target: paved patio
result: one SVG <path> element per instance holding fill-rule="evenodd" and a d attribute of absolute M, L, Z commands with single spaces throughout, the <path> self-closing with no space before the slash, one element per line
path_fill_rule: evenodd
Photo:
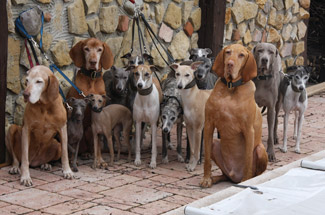
<path fill-rule="evenodd" d="M 177 152 L 169 150 L 169 164 L 161 164 L 161 154 L 158 155 L 158 165 L 156 169 L 150 169 L 148 165 L 150 158 L 150 151 L 142 151 L 143 166 L 136 167 L 131 163 L 127 163 L 125 154 L 121 160 L 107 170 L 92 170 L 90 161 L 79 161 L 79 170 L 74 180 L 63 180 L 60 165 L 55 165 L 51 172 L 44 172 L 39 169 L 31 169 L 30 173 L 33 180 L 33 187 L 27 188 L 19 184 L 19 176 L 7 174 L 9 167 L 0 169 L 0 214 L 26 214 L 30 215 L 65 214 L 85 215 L 90 214 L 111 214 L 115 215 L 130 214 L 160 214 L 164 213 L 231 186 L 229 182 L 221 183 L 208 189 L 201 189 L 198 185 L 203 173 L 203 165 L 199 165 L 195 171 L 190 173 L 185 170 L 185 164 L 177 162 Z M 277 162 L 269 163 L 267 171 L 274 169 L 325 149 L 325 97 L 325 91 L 309 98 L 309 106 L 305 114 L 301 143 L 301 154 L 294 153 L 293 126 L 293 114 L 290 118 L 288 146 L 288 153 L 285 154 L 276 149 Z M 263 116 L 263 142 L 265 145 L 267 138 L 267 131 L 266 116 Z M 283 125 L 281 116 L 278 133 L 281 142 Z M 218 168 L 214 165 L 212 174 L 220 174 Z M 159 135 L 158 151 L 161 152 L 161 135 Z M 175 130 L 172 136 L 172 140 L 175 144 Z M 185 136 L 183 136 L 184 150 L 185 155 Z M 148 137 L 146 143 L 150 142 Z"/>

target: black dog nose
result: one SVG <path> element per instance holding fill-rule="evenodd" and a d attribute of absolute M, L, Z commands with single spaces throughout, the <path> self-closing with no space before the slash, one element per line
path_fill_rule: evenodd
<path fill-rule="evenodd" d="M 202 78 L 204 76 L 202 74 L 198 74 L 197 76 L 198 78 Z"/>
<path fill-rule="evenodd" d="M 300 92 L 301 91 L 304 89 L 301 85 L 299 88 Z"/>
<path fill-rule="evenodd" d="M 142 83 L 140 83 L 136 86 L 139 86 L 137 87 L 141 89 L 143 87 Z"/>
<path fill-rule="evenodd" d="M 164 133 L 168 133 L 168 128 L 164 128 L 163 131 Z"/>
<path fill-rule="evenodd" d="M 268 59 L 266 58 L 262 58 L 261 60 L 263 64 L 264 64 L 268 63 Z"/>
<path fill-rule="evenodd" d="M 178 89 L 182 89 L 182 85 L 178 85 Z"/>

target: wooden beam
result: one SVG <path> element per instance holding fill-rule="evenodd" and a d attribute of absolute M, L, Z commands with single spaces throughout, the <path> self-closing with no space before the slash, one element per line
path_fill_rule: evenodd
<path fill-rule="evenodd" d="M 222 48 L 223 43 L 224 31 L 225 16 L 226 6 L 226 0 L 216 0 L 210 1 L 204 0 L 200 0 L 199 5 L 202 11 L 201 24 L 201 28 L 198 33 L 199 33 L 199 39 L 198 44 L 200 48 L 210 48 L 212 51 L 212 56 L 216 56 Z"/>
<path fill-rule="evenodd" d="M 4 163 L 6 158 L 5 157 L 6 152 L 5 143 L 5 110 L 6 96 L 7 80 L 6 78 L 7 74 L 8 40 L 8 20 L 7 16 L 6 3 L 8 1 L 0 1 L 0 45 L 1 49 L 0 54 L 0 105 L 0 119 L 0 163 Z"/>

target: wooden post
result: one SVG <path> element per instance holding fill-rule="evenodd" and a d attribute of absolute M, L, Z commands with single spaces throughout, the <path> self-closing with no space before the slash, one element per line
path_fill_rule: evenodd
<path fill-rule="evenodd" d="M 0 54 L 0 104 L 0 163 L 4 163 L 6 158 L 5 157 L 6 152 L 5 143 L 5 112 L 6 94 L 7 80 L 6 78 L 7 74 L 8 40 L 8 20 L 7 16 L 6 3 L 8 1 L 0 1 L 0 45 L 1 49 Z"/>
<path fill-rule="evenodd" d="M 199 39 L 198 44 L 200 48 L 210 48 L 212 51 L 212 56 L 216 56 L 222 48 L 223 43 L 224 31 L 225 16 L 226 6 L 226 0 L 200 0 L 199 5 L 202 11 L 201 23 L 201 27 L 199 31 Z"/>

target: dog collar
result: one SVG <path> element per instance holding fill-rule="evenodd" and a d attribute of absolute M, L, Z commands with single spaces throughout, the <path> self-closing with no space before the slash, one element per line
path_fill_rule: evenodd
<path fill-rule="evenodd" d="M 153 89 L 153 83 L 149 88 L 143 89 L 138 89 L 138 93 L 143 96 L 149 95 L 152 91 Z"/>
<path fill-rule="evenodd" d="M 196 84 L 196 82 L 195 77 L 190 83 L 186 85 L 184 89 L 189 89 L 195 86 Z"/>
<path fill-rule="evenodd" d="M 273 75 L 257 75 L 259 76 L 255 77 L 255 79 L 260 80 L 267 80 L 273 77 Z"/>
<path fill-rule="evenodd" d="M 81 72 L 82 73 L 87 76 L 93 79 L 101 77 L 101 70 L 97 72 L 98 71 L 92 70 L 86 70 L 86 69 L 82 67 L 80 70 Z"/>
<path fill-rule="evenodd" d="M 240 86 L 244 84 L 245 84 L 242 80 L 242 79 L 239 80 L 235 82 L 226 82 L 228 81 L 224 78 L 221 78 L 221 80 L 227 87 L 229 89 Z"/>

